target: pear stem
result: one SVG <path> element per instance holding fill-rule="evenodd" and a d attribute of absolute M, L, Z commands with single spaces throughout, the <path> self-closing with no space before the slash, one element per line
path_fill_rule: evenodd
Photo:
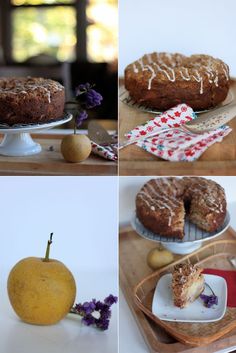
<path fill-rule="evenodd" d="M 52 243 L 52 241 L 53 233 L 50 234 L 50 239 L 48 241 L 46 251 L 45 258 L 43 260 L 44 262 L 48 262 L 49 260 L 50 250 L 50 246 Z"/>

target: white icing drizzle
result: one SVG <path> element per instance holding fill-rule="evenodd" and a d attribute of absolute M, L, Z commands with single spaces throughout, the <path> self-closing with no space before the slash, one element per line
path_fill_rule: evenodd
<path fill-rule="evenodd" d="M 209 209 L 217 213 L 223 212 L 223 208 L 221 203 L 216 203 L 216 201 L 215 201 L 218 197 L 217 192 L 216 194 L 217 188 L 213 182 L 210 182 L 206 183 L 202 180 L 197 179 L 191 187 L 192 192 L 195 193 L 193 192 L 199 193 L 199 189 L 200 190 L 203 192 L 201 193 Z M 187 176 L 186 179 L 189 179 Z"/>
<path fill-rule="evenodd" d="M 147 70 L 151 72 L 151 75 L 148 81 L 148 90 L 149 90 L 151 89 L 152 81 L 156 76 L 156 74 L 153 68 L 154 67 L 152 67 L 149 65 L 145 65 L 144 68 L 144 70 Z"/>
<path fill-rule="evenodd" d="M 141 57 L 138 61 L 140 65 L 142 70 L 144 70 L 144 64 L 142 59 Z"/>
<path fill-rule="evenodd" d="M 204 89 L 203 84 L 203 77 L 200 73 L 199 68 L 208 78 L 208 83 L 214 83 L 217 88 L 218 86 L 218 70 L 216 69 L 212 70 L 212 64 L 211 59 L 202 64 L 195 62 L 193 68 L 189 68 L 195 73 L 190 73 L 188 68 L 184 66 L 183 60 L 186 58 L 179 54 L 173 55 L 169 53 L 154 53 L 152 54 L 145 54 L 144 57 L 140 58 L 138 62 L 142 71 L 148 70 L 151 72 L 151 76 L 148 80 L 148 90 L 150 90 L 152 86 L 152 80 L 156 77 L 158 72 L 162 72 L 166 76 L 169 81 L 173 82 L 176 80 L 175 71 L 178 66 L 182 66 L 184 67 L 179 68 L 179 73 L 183 80 L 188 81 L 194 80 L 200 83 L 200 94 L 203 94 Z M 222 62 L 221 67 L 227 80 L 229 80 L 229 75 L 228 66 Z M 136 64 L 133 64 L 133 72 L 138 74 L 139 70 Z M 146 64 L 144 64 L 143 59 L 145 59 Z M 154 56 L 155 54 L 156 60 L 154 61 Z M 168 66 L 166 62 L 169 62 Z"/>
<path fill-rule="evenodd" d="M 25 94 L 23 95 L 28 94 L 35 90 L 39 90 L 42 94 L 44 91 L 44 95 L 49 103 L 51 103 L 51 92 L 54 91 L 59 91 L 63 90 L 63 86 L 57 82 L 55 81 L 38 78 L 38 79 L 28 77 L 26 78 L 16 78 L 8 79 L 4 78 L 0 79 L 0 93 L 9 95 Z"/>
<path fill-rule="evenodd" d="M 147 60 L 149 64 L 153 63 L 152 56 L 152 54 L 148 54 L 146 55 L 147 59 Z"/>
<path fill-rule="evenodd" d="M 214 82 L 217 88 L 218 86 L 218 72 L 219 71 L 215 70 L 216 74 L 215 75 Z"/>
<path fill-rule="evenodd" d="M 175 81 L 175 74 L 173 69 L 169 67 L 166 66 L 168 65 L 162 64 L 162 66 L 163 66 L 170 70 L 172 75 L 172 78 L 169 74 L 166 69 L 161 68 L 161 66 L 156 63 L 153 63 L 153 64 L 157 69 L 157 71 L 163 72 L 170 81 L 173 82 Z"/>
<path fill-rule="evenodd" d="M 179 72 L 181 76 L 184 80 L 189 81 L 191 80 L 191 78 L 189 74 L 188 69 L 185 67 L 182 68 L 185 70 L 185 77 L 181 69 L 180 68 Z"/>
<path fill-rule="evenodd" d="M 139 71 L 135 63 L 133 65 L 133 69 L 134 73 L 138 73 Z"/>
<path fill-rule="evenodd" d="M 198 71 L 198 70 L 195 69 L 196 76 L 192 75 L 193 78 L 198 82 L 200 82 L 200 94 L 203 94 L 203 80 L 202 75 L 201 77 Z"/>
<path fill-rule="evenodd" d="M 222 63 L 222 69 L 224 73 L 227 80 L 228 82 L 229 78 L 229 75 L 228 66 L 224 63 Z"/>

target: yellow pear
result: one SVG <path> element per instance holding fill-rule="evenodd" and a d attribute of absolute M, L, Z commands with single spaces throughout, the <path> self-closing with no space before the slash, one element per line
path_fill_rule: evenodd
<path fill-rule="evenodd" d="M 41 325 L 49 325 L 57 323 L 67 315 L 74 303 L 76 292 L 76 286 L 74 278 L 72 274 L 66 266 L 62 262 L 49 258 L 50 246 L 52 242 L 52 233 L 48 243 L 45 258 L 31 257 L 26 258 L 18 262 L 11 271 L 8 278 L 8 295 L 12 306 L 17 315 L 26 323 Z"/>
<path fill-rule="evenodd" d="M 156 270 L 164 266 L 169 264 L 169 263 L 173 262 L 174 258 L 173 254 L 169 251 L 165 249 L 160 247 L 157 247 L 151 250 L 150 250 L 147 256 L 147 263 L 150 268 L 154 270 Z"/>
<path fill-rule="evenodd" d="M 88 158 L 91 152 L 92 147 L 91 146 L 91 142 L 89 138 L 85 135 L 78 134 L 74 134 L 72 135 L 68 135 L 63 138 L 61 144 L 61 152 L 65 160 L 69 162 L 80 162 Z"/>

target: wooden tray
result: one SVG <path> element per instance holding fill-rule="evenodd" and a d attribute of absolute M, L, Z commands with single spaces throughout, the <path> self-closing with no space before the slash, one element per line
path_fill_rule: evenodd
<path fill-rule="evenodd" d="M 135 301 L 139 308 L 155 322 L 168 331 L 172 335 L 180 341 L 186 344 L 190 344 L 194 346 L 198 346 L 210 343 L 223 336 L 234 328 L 236 328 L 236 308 L 227 308 L 225 315 L 221 320 L 211 323 L 192 323 L 174 322 L 162 321 L 152 314 L 152 301 L 156 285 L 159 280 L 164 274 L 173 272 L 174 265 L 180 262 L 184 262 L 201 265 L 203 268 L 236 269 L 228 262 L 228 256 L 235 256 L 236 252 L 236 240 L 223 240 L 219 241 L 215 241 L 203 247 L 192 254 L 185 256 L 178 261 L 148 276 L 137 285 L 134 290 Z"/>
<path fill-rule="evenodd" d="M 216 143 L 207 150 L 203 154 L 196 162 L 173 162 L 165 161 L 143 150 L 135 145 L 131 145 L 119 151 L 119 171 L 120 175 L 188 175 L 236 175 L 236 119 L 233 119 L 229 124 L 233 130 L 221 143 Z M 121 102 L 119 103 L 119 130 L 120 140 L 122 141 L 125 133 L 150 119 L 154 114 L 146 113 L 130 107 Z M 231 88 L 234 95 L 234 100 L 236 103 L 236 79 L 231 80 Z"/>
<path fill-rule="evenodd" d="M 64 135 L 58 134 L 59 135 L 45 134 L 32 134 L 32 137 L 42 145 L 42 152 L 35 155 L 23 157 L 12 157 L 0 156 L 0 175 L 66 175 L 70 176 L 74 175 L 117 175 L 117 163 L 103 159 L 103 158 L 91 154 L 89 158 L 83 162 L 79 163 L 67 163 L 63 158 L 60 152 L 60 143 Z M 53 147 L 53 152 L 48 148 Z"/>
<path fill-rule="evenodd" d="M 224 334 L 224 336 L 217 340 L 208 344 L 204 343 L 204 345 L 200 347 L 194 347 L 188 344 L 185 344 L 178 341 L 172 336 L 161 326 L 144 314 L 135 303 L 136 300 L 133 294 L 134 289 L 141 280 L 149 275 L 156 275 L 149 268 L 146 263 L 146 256 L 149 250 L 156 246 L 154 243 L 144 239 L 139 236 L 133 231 L 129 229 L 121 232 L 120 237 L 120 284 L 132 312 L 143 335 L 148 345 L 151 352 L 168 353 L 174 352 L 203 353 L 212 353 L 222 349 L 236 345 L 236 329 Z M 224 240 L 229 240 L 234 242 L 236 234 L 230 227 L 223 235 L 219 237 L 219 241 Z M 187 256 L 175 255 L 175 262 L 181 261 L 188 256 L 196 256 L 192 254 Z M 206 257 L 206 253 L 203 257 L 199 257 L 199 260 L 204 260 Z M 213 243 L 209 241 L 210 242 L 206 242 L 206 246 Z M 210 256 L 213 253 L 209 250 L 207 250 Z M 228 268 L 231 268 L 229 263 L 227 263 Z M 202 248 L 196 252 L 201 252 Z M 141 299 L 142 295 L 143 294 L 139 294 Z M 199 261 L 196 257 L 195 261 Z M 206 266 L 210 266 L 208 262 Z M 148 288 L 152 288 L 148 284 Z"/>

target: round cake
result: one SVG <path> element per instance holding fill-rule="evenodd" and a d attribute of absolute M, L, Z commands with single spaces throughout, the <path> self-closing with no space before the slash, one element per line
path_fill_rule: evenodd
<path fill-rule="evenodd" d="M 0 123 L 4 123 L 11 126 L 15 124 L 29 124 L 46 123 L 57 119 L 63 117 L 63 113 L 65 101 L 65 91 L 63 86 L 59 83 L 50 79 L 34 78 L 29 77 L 25 78 L 18 77 L 16 78 L 0 78 Z"/>
<path fill-rule="evenodd" d="M 140 190 L 136 197 L 136 214 L 141 223 L 148 229 L 157 234 L 168 237 L 176 237 L 182 239 L 184 236 L 184 229 L 185 215 L 188 215 L 190 221 L 195 224 L 201 229 L 210 232 L 214 231 L 223 224 L 226 214 L 226 199 L 224 189 L 218 184 L 211 180 L 199 177 L 190 177 L 178 178 L 171 177 L 167 178 L 158 178 L 148 181 Z"/>
<path fill-rule="evenodd" d="M 229 66 L 220 60 L 207 55 L 193 55 L 189 57 L 180 54 L 156 53 L 147 54 L 126 67 L 125 72 L 125 87 L 134 101 L 145 106 L 163 111 L 181 103 L 186 103 L 195 110 L 202 110 L 214 107 L 223 101 L 228 94 L 230 82 L 229 77 Z"/>

